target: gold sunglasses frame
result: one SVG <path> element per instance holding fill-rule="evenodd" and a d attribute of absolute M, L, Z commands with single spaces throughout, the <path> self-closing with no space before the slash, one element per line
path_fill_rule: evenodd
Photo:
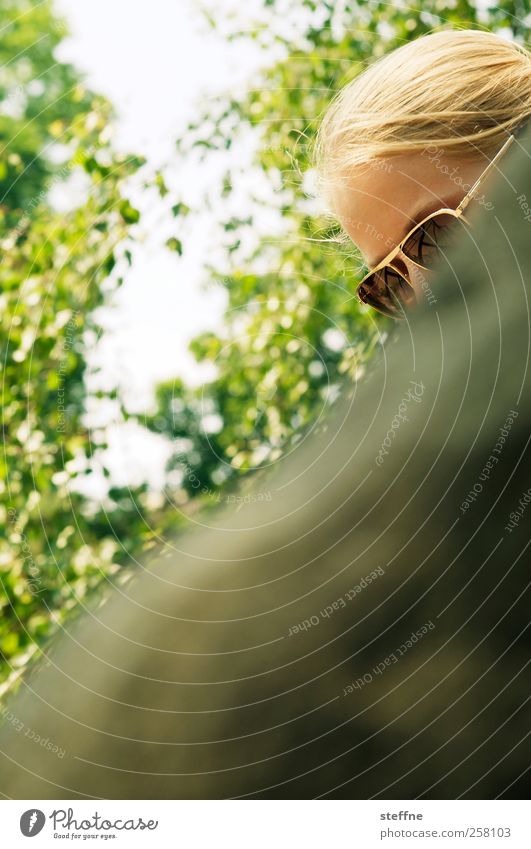
<path fill-rule="evenodd" d="M 417 223 L 391 252 L 376 266 L 363 277 L 356 289 L 357 298 L 364 306 L 368 306 L 387 316 L 391 315 L 390 312 L 363 301 L 359 293 L 363 286 L 369 278 L 387 266 L 391 268 L 394 274 L 402 278 L 406 285 L 413 288 L 409 280 L 397 269 L 391 265 L 392 261 L 397 255 L 416 230 L 422 227 L 430 220 L 443 214 L 450 215 L 457 219 L 461 218 L 468 205 L 474 198 L 485 179 L 515 139 L 515 135 L 510 135 L 501 148 L 463 198 L 456 209 L 447 208 L 443 207 L 433 212 Z M 424 266 L 408 257 L 408 260 L 418 267 L 424 270 L 429 270 Z"/>

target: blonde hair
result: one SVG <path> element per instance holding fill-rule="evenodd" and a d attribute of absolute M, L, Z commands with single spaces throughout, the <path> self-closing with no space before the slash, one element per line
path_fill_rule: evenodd
<path fill-rule="evenodd" d="M 509 134 L 531 115 L 531 54 L 523 47 L 491 33 L 472 29 L 442 31 L 421 37 L 397 49 L 376 62 L 343 88 L 335 97 L 324 116 L 317 134 L 314 150 L 314 161 L 322 194 L 326 198 L 334 181 L 341 178 L 352 167 L 381 158 L 422 150 L 429 146 L 436 146 L 448 153 L 485 154 L 502 145 Z"/>

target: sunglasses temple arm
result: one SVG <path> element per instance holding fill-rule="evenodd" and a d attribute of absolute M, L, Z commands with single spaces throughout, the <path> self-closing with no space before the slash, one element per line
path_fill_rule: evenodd
<path fill-rule="evenodd" d="M 514 135 L 510 135 L 504 144 L 473 185 L 469 191 L 465 196 L 455 211 L 462 214 L 470 202 L 475 196 L 480 186 L 489 173 L 494 168 L 498 161 L 515 139 Z"/>
<path fill-rule="evenodd" d="M 460 203 L 456 211 L 461 213 L 465 210 L 469 203 L 475 196 L 480 186 L 505 152 L 515 139 L 514 135 L 510 135 L 504 144 L 476 181 Z"/>

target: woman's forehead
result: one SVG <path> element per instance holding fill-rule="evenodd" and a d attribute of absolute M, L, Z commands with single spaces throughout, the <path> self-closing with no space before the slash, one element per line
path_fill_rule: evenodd
<path fill-rule="evenodd" d="M 470 187 L 483 168 L 482 162 L 445 157 L 441 154 L 437 157 L 420 154 L 397 156 L 386 160 L 378 160 L 355 168 L 333 187 L 333 207 L 344 229 L 363 254 L 369 266 L 374 266 L 396 246 L 420 217 L 442 207 L 455 207 Z"/>

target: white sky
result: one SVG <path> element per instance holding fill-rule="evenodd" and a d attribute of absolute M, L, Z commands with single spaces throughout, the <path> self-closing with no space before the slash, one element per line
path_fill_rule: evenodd
<path fill-rule="evenodd" d="M 233 44 L 206 28 L 195 4 L 184 0 L 56 0 L 56 8 L 67 20 L 73 36 L 61 46 L 60 57 L 71 61 L 86 74 L 89 85 L 110 98 L 118 113 L 115 143 L 126 151 L 145 155 L 151 165 L 156 166 L 173 159 L 178 170 L 175 141 L 190 118 L 195 117 L 205 91 L 210 97 L 244 86 L 263 58 L 251 45 Z M 187 342 L 199 331 L 217 323 L 223 307 L 222 293 L 200 291 L 201 261 L 212 247 L 207 226 L 190 233 L 183 260 L 163 249 L 162 232 L 151 233 L 137 250 L 135 267 L 129 274 L 120 295 L 118 314 L 112 317 L 113 338 L 107 349 L 107 366 L 114 371 L 113 356 L 126 369 L 128 386 L 138 378 L 135 393 L 147 401 L 148 387 L 156 380 L 184 371 L 190 378 L 197 377 L 193 362 L 186 351 Z M 184 193 L 194 194 L 194 179 L 208 182 L 208 169 L 202 168 L 200 177 L 181 168 L 179 177 Z M 162 225 L 167 237 L 175 234 L 175 222 L 170 214 Z M 220 170 L 212 168 L 211 181 Z M 223 8 L 223 0 L 216 0 L 217 8 Z"/>
<path fill-rule="evenodd" d="M 110 98 L 118 113 L 115 142 L 121 149 L 145 155 L 152 167 L 175 159 L 175 170 L 169 181 L 187 196 L 193 196 L 196 181 L 206 185 L 219 174 L 219 164 L 193 171 L 178 161 L 174 143 L 190 118 L 196 117 L 201 99 L 243 89 L 265 58 L 253 44 L 235 43 L 206 28 L 194 0 L 56 0 L 56 9 L 66 20 L 73 35 L 60 46 L 59 58 L 70 61 L 86 74 L 88 85 Z M 187 350 L 188 341 L 201 331 L 218 326 L 226 299 L 222 288 L 204 290 L 203 260 L 215 249 L 208 221 L 198 222 L 183 240 L 185 249 L 182 259 L 163 248 L 165 240 L 176 233 L 176 220 L 161 207 L 153 209 L 146 199 L 148 214 L 142 242 L 135 248 L 135 263 L 115 301 L 114 309 L 105 309 L 102 322 L 108 329 L 99 346 L 96 362 L 103 364 L 103 381 L 125 387 L 130 407 L 140 409 L 148 407 L 154 386 L 159 380 L 182 374 L 188 381 L 198 383 L 205 377 Z M 111 426 L 111 466 L 116 482 L 124 484 L 147 477 L 157 486 L 169 447 L 159 438 L 139 438 L 137 429 L 122 429 L 114 433 Z M 215 0 L 216 13 L 223 19 L 224 9 L 235 8 L 232 0 Z M 238 22 L 242 30 L 255 2 L 248 0 Z"/>
<path fill-rule="evenodd" d="M 61 57 L 69 60 L 86 73 L 89 83 L 98 91 L 107 95 L 119 111 L 119 140 L 127 150 L 133 144 L 145 154 L 163 159 L 173 150 L 173 142 L 179 129 L 194 112 L 202 91 L 211 96 L 237 86 L 247 85 L 250 73 L 260 65 L 258 51 L 251 45 L 231 44 L 220 34 L 207 28 L 200 11 L 201 3 L 190 0 L 55 0 L 55 7 L 66 19 L 73 37 L 61 46 Z M 240 17 L 239 25 L 244 30 L 256 2 L 248 0 Z M 233 9 L 232 0 L 216 0 L 211 5 L 223 20 L 224 8 Z"/>

